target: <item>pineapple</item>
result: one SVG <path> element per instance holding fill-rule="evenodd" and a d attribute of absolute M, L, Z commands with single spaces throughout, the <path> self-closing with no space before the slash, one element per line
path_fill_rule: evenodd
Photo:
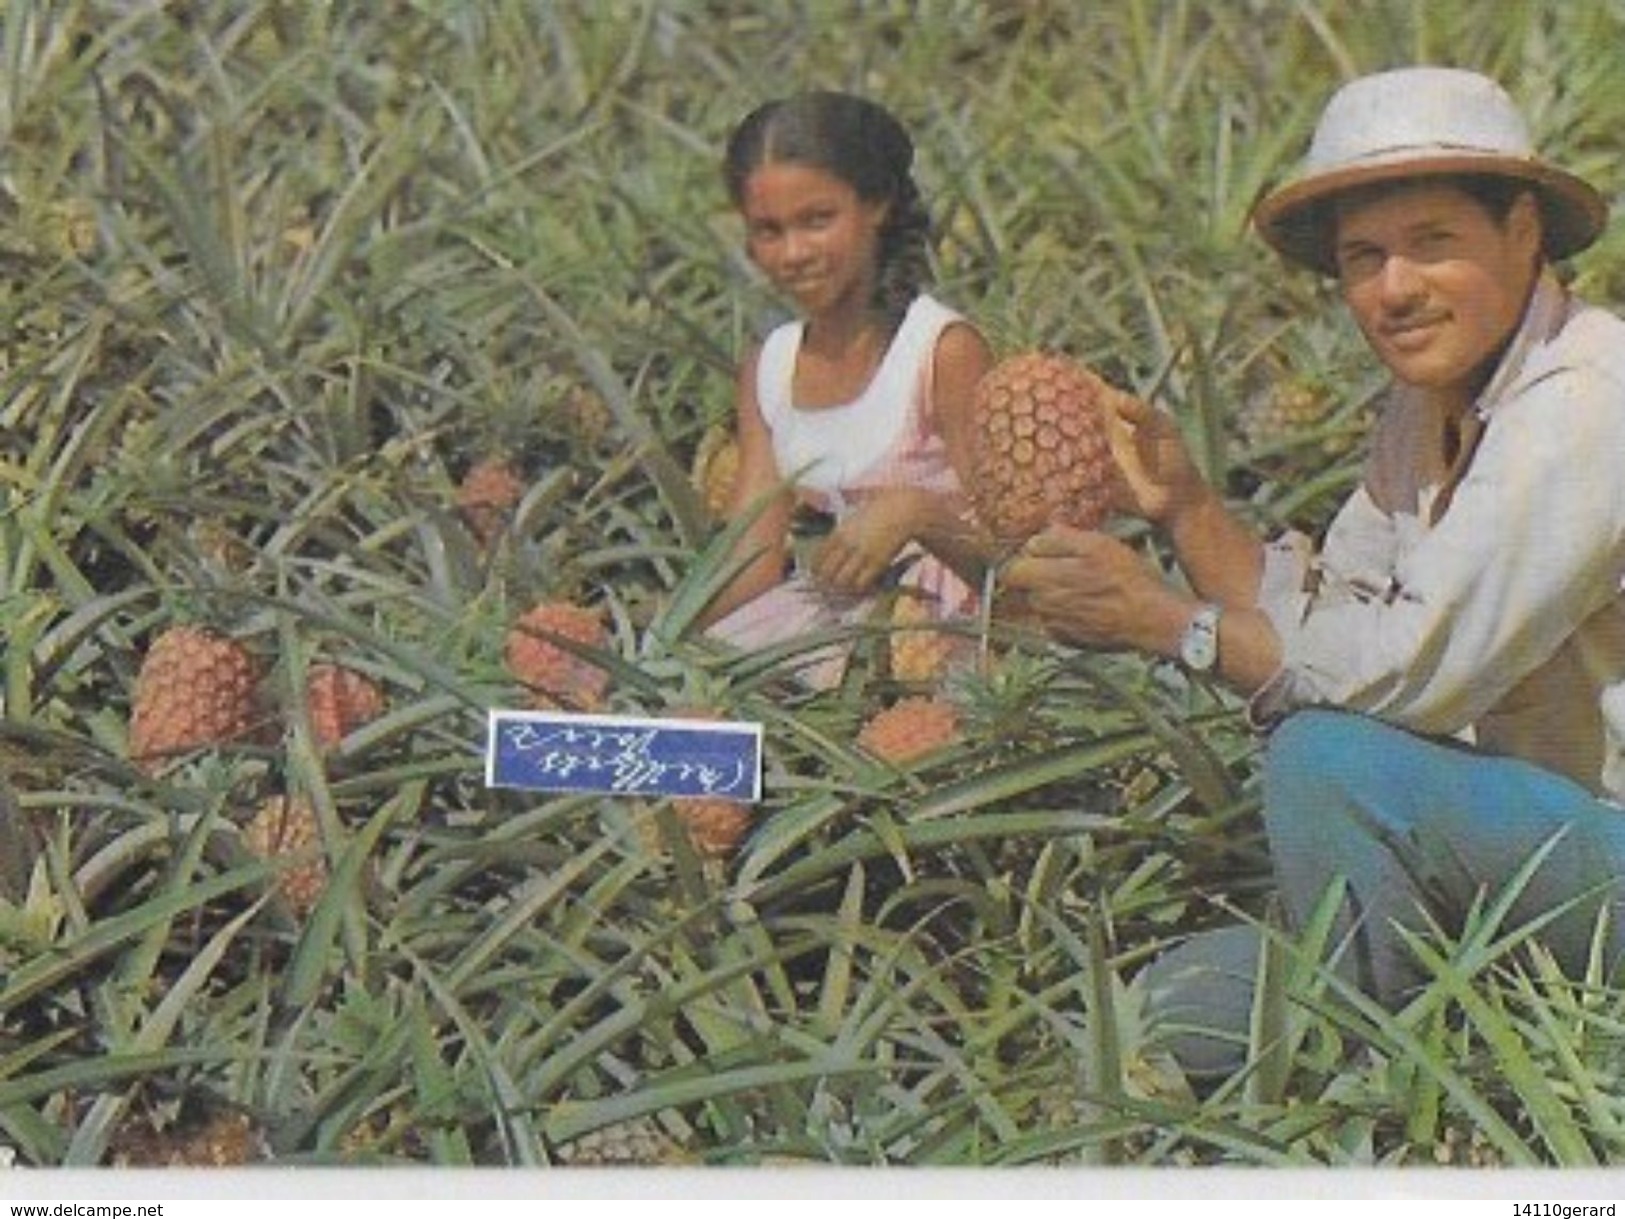
<path fill-rule="evenodd" d="M 328 867 L 314 808 L 306 800 L 275 795 L 264 801 L 243 831 L 246 844 L 256 855 L 281 867 L 277 888 L 297 915 L 308 914 L 316 905 L 327 885 Z"/>
<path fill-rule="evenodd" d="M 707 859 L 724 859 L 731 855 L 751 827 L 753 816 L 749 804 L 723 797 L 702 796 L 674 799 L 670 803 L 676 818 L 683 827 L 696 854 Z M 703 705 L 684 705 L 672 709 L 672 716 L 679 719 L 714 720 L 719 718 L 718 711 Z"/>
<path fill-rule="evenodd" d="M 325 663 L 312 666 L 307 676 L 306 698 L 312 733 L 319 750 L 335 749 L 349 733 L 381 715 L 385 709 L 384 695 L 377 683 L 363 674 L 338 665 Z"/>
<path fill-rule="evenodd" d="M 897 681 L 912 684 L 930 684 L 944 677 L 955 660 L 968 650 L 968 641 L 932 626 L 937 620 L 923 598 L 906 592 L 895 601 L 891 616 L 892 631 L 888 647 L 890 675 Z"/>
<path fill-rule="evenodd" d="M 902 699 L 870 718 L 862 727 L 857 738 L 859 745 L 879 759 L 899 766 L 906 766 L 957 742 L 960 738 L 958 711 L 953 705 L 943 700 L 916 696 Z"/>
<path fill-rule="evenodd" d="M 247 540 L 222 517 L 195 517 L 187 527 L 187 534 L 198 555 L 220 572 L 232 575 L 241 575 L 249 571 L 256 557 L 256 552 Z"/>
<path fill-rule="evenodd" d="M 615 423 L 614 414 L 602 395 L 592 388 L 577 385 L 571 388 L 562 404 L 562 423 L 567 439 L 589 452 L 596 449 L 610 437 Z"/>
<path fill-rule="evenodd" d="M 533 707 L 585 711 L 600 709 L 611 681 L 608 671 L 560 646 L 547 636 L 557 636 L 588 647 L 603 648 L 609 640 L 601 616 L 595 611 L 566 601 L 542 601 L 518 619 L 508 631 L 505 653 L 509 670 L 528 690 Z"/>
<path fill-rule="evenodd" d="M 1236 421 L 1247 445 L 1256 449 L 1278 447 L 1325 422 L 1331 413 L 1332 397 L 1326 388 L 1306 378 L 1291 378 L 1274 382 L 1248 397 Z"/>
<path fill-rule="evenodd" d="M 262 1135 L 249 1115 L 240 1111 L 224 1111 L 202 1120 L 192 1120 L 154 1128 L 131 1118 L 118 1130 L 109 1147 L 114 1167 L 233 1167 L 246 1165 L 263 1158 L 265 1149 Z"/>
<path fill-rule="evenodd" d="M 467 471 L 456 492 L 456 506 L 465 523 L 482 548 L 491 546 L 507 526 L 515 509 L 524 495 L 525 485 L 511 461 L 502 456 L 492 456 L 479 461 Z"/>
<path fill-rule="evenodd" d="M 378 1161 L 387 1156 L 421 1159 L 429 1155 L 425 1134 L 414 1121 L 412 1108 L 404 1102 L 397 1102 L 384 1111 L 371 1113 L 361 1119 L 340 1137 L 337 1149 L 344 1160 L 358 1162 Z"/>
<path fill-rule="evenodd" d="M 681 1146 L 651 1117 L 631 1119 L 585 1133 L 559 1148 L 558 1157 L 560 1164 L 572 1167 L 616 1167 L 667 1165 L 682 1163 L 684 1157 Z"/>
<path fill-rule="evenodd" d="M 1458 1120 L 1444 1126 L 1437 1136 L 1432 1151 L 1433 1162 L 1443 1167 L 1462 1167 L 1480 1169 L 1505 1167 L 1507 1163 L 1504 1152 L 1498 1147 L 1475 1125 L 1463 1125 Z"/>
<path fill-rule="evenodd" d="M 751 827 L 752 815 L 749 805 L 741 802 L 718 797 L 681 798 L 672 802 L 676 816 L 683 826 L 696 853 L 704 858 L 722 859 L 732 854 Z"/>
<path fill-rule="evenodd" d="M 230 1167 L 246 1165 L 259 1158 L 260 1138 L 250 1117 L 243 1112 L 226 1112 L 218 1114 L 184 1137 L 175 1139 L 169 1147 L 164 1166 L 209 1167 Z"/>
<path fill-rule="evenodd" d="M 81 197 L 62 200 L 55 200 L 46 205 L 42 215 L 44 243 L 51 253 L 60 257 L 89 258 L 96 252 L 99 244 L 99 229 L 94 203 Z"/>
<path fill-rule="evenodd" d="M 695 486 L 712 517 L 724 518 L 731 503 L 737 477 L 740 457 L 737 439 L 728 429 L 720 426 L 713 426 L 705 433 L 696 452 L 691 476 Z"/>
<path fill-rule="evenodd" d="M 249 739 L 257 735 L 264 725 L 260 696 L 261 667 L 241 644 L 205 627 L 174 626 L 161 633 L 151 644 L 142 661 L 135 683 L 128 745 L 132 760 L 150 773 L 157 773 L 166 758 L 196 749 Z"/>
<path fill-rule="evenodd" d="M 1107 435 L 1105 400 L 1115 391 L 1086 368 L 1061 355 L 1034 351 L 1007 358 L 988 372 L 977 385 L 974 415 L 972 501 L 980 518 L 1001 541 L 1018 545 L 1054 521 L 1094 529 L 1108 516 L 1116 470 Z"/>

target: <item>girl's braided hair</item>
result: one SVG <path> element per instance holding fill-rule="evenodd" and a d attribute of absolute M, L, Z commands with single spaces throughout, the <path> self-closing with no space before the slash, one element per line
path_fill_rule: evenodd
<path fill-rule="evenodd" d="M 929 218 L 912 173 L 914 145 L 899 121 L 883 107 L 860 97 L 833 91 L 813 91 L 766 103 L 749 114 L 735 130 L 727 145 L 723 174 L 733 205 L 741 206 L 746 182 L 751 172 L 768 163 L 791 162 L 825 170 L 848 184 L 866 202 L 884 201 L 890 205 L 878 237 L 875 307 L 895 325 L 916 295 L 930 282 Z"/>

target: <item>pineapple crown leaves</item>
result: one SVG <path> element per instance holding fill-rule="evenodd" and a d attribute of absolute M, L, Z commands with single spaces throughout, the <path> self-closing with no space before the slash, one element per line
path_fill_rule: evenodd
<path fill-rule="evenodd" d="M 0 889 L 0 963 L 8 964 L 8 972 L 26 960 L 58 948 L 58 935 L 68 912 L 66 903 L 56 892 L 47 861 L 42 855 L 27 870 L 27 884 L 13 896 Z"/>
<path fill-rule="evenodd" d="M 1050 720 L 1046 708 L 1061 670 L 1059 659 L 1048 646 L 1034 651 L 1023 645 L 1005 648 L 978 667 L 955 670 L 947 680 L 946 693 L 963 711 L 967 735 L 993 742 L 1019 740 Z M 1024 635 L 1019 637 L 1022 645 L 1031 642 Z"/>

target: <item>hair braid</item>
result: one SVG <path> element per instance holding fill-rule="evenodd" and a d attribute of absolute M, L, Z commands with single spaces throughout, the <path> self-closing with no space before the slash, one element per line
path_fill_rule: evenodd
<path fill-rule="evenodd" d="M 874 304 L 893 323 L 900 321 L 912 301 L 930 282 L 929 241 L 930 219 L 912 176 L 905 174 L 899 183 L 886 220 L 880 231 Z"/>

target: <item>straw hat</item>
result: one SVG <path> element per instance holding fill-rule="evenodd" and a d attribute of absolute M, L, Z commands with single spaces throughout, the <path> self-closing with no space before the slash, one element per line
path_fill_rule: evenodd
<path fill-rule="evenodd" d="M 1337 193 L 1373 183 L 1436 174 L 1489 174 L 1529 182 L 1542 204 L 1547 255 L 1555 260 L 1577 252 L 1593 242 L 1607 221 L 1607 203 L 1597 190 L 1583 180 L 1542 160 L 1535 152 L 1526 123 L 1508 94 L 1496 82 L 1474 72 L 1436 67 L 1413 67 L 1364 76 L 1343 86 L 1327 103 L 1300 174 L 1256 204 L 1252 219 L 1261 236 L 1284 256 L 1326 274 L 1336 273 L 1317 207 Z"/>

